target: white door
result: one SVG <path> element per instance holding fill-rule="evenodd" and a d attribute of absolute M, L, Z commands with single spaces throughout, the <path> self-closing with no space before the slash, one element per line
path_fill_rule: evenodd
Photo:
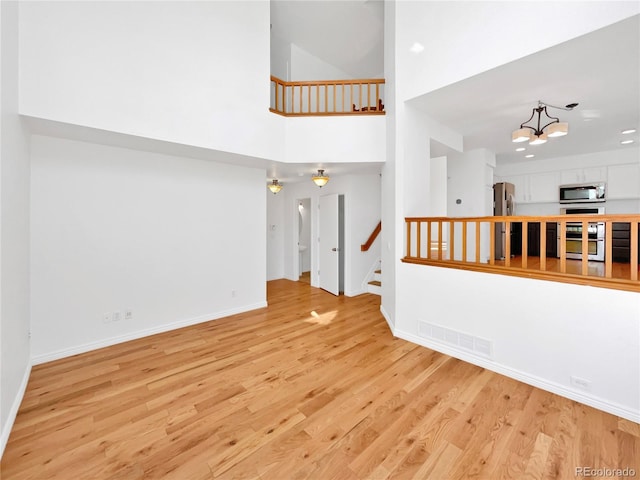
<path fill-rule="evenodd" d="M 339 198 L 338 193 L 334 195 L 320 196 L 320 209 L 319 216 L 320 224 L 319 235 L 320 239 L 319 244 L 319 283 L 321 288 L 335 295 L 339 295 Z"/>

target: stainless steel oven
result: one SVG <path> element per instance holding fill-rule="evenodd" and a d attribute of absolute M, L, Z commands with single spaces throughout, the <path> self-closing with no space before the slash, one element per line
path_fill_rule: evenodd
<path fill-rule="evenodd" d="M 600 261 L 604 261 L 605 253 L 605 223 L 596 220 L 588 222 L 588 260 Z M 582 222 L 566 222 L 565 242 L 566 246 L 566 258 L 573 259 L 582 259 L 582 238 L 583 226 Z M 586 207 L 581 207 L 561 208 L 560 213 L 564 215 L 573 215 L 604 214 L 604 207 Z M 557 251 L 560 252 L 560 223 L 558 226 L 558 242 Z"/>

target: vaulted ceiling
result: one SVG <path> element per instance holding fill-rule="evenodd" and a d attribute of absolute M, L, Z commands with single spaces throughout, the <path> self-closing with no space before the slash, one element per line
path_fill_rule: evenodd
<path fill-rule="evenodd" d="M 410 103 L 437 121 L 462 134 L 465 149 L 486 148 L 495 152 L 499 164 L 529 160 L 524 155 L 534 153 L 536 160 L 637 147 L 640 137 L 639 132 L 630 136 L 636 141 L 631 147 L 620 144 L 622 130 L 630 128 L 640 129 L 640 14 L 623 21 L 413 99 Z M 272 34 L 295 44 L 356 78 L 383 77 L 383 33 L 384 17 L 383 4 L 380 0 L 338 1 L 295 1 L 271 0 Z M 549 109 L 549 113 L 569 123 L 569 135 L 549 140 L 546 144 L 534 147 L 525 144 L 525 152 L 515 152 L 516 145 L 511 142 L 511 132 L 528 119 L 539 100 L 552 105 L 562 106 L 576 102 L 579 106 L 571 111 Z M 448 155 L 451 150 L 432 141 L 432 156 Z M 353 169 L 376 167 L 346 164 L 338 167 L 346 173 Z M 310 166 L 298 165 L 289 167 L 294 175 Z"/>

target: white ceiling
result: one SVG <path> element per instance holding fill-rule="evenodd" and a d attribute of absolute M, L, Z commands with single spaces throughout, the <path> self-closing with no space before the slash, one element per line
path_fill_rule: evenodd
<path fill-rule="evenodd" d="M 271 0 L 271 34 L 297 46 L 343 71 L 354 78 L 384 78 L 384 36 L 384 15 L 383 2 L 379 0 L 330 1 L 324 0 Z M 381 163 L 285 164 L 273 161 L 267 169 L 267 179 L 278 178 L 283 184 L 308 180 L 319 168 L 326 168 L 328 176 L 337 176 L 349 174 L 380 173 Z"/>
<path fill-rule="evenodd" d="M 525 161 L 524 154 L 533 153 L 536 160 L 586 153 L 612 150 L 630 147 L 620 144 L 620 131 L 629 128 L 640 129 L 640 15 L 414 99 L 410 103 L 464 136 L 464 149 L 485 148 L 495 152 L 498 163 Z M 383 5 L 379 0 L 339 1 L 271 0 L 272 34 L 298 45 L 312 54 L 358 78 L 380 77 L 383 70 Z M 569 123 L 569 135 L 549 140 L 546 144 L 535 147 L 525 143 L 526 152 L 515 152 L 516 145 L 510 141 L 511 132 L 529 118 L 539 99 L 551 105 L 563 106 L 575 102 L 580 104 L 572 111 L 549 109 L 549 113 Z M 281 180 L 296 181 L 300 173 L 309 174 L 320 165 L 285 165 L 274 162 L 267 172 L 270 177 L 276 173 Z M 379 164 L 331 164 L 330 169 L 335 175 L 363 171 L 379 171 Z M 447 155 L 448 149 L 432 141 L 432 156 Z M 637 131 L 631 137 L 638 143 L 640 136 Z"/>
<path fill-rule="evenodd" d="M 271 34 L 298 46 L 355 78 L 380 78 L 384 76 L 383 38 L 384 22 L 384 6 L 381 0 L 334 1 L 320 0 L 271 0 Z"/>
<path fill-rule="evenodd" d="M 463 135 L 465 150 L 484 147 L 495 152 L 498 163 L 526 161 L 525 154 L 533 153 L 536 160 L 626 148 L 630 146 L 620 144 L 622 130 L 631 128 L 640 129 L 640 16 L 635 16 L 607 27 L 422 96 L 412 101 L 413 105 L 426 112 L 433 118 Z M 533 146 L 511 143 L 511 132 L 529 118 L 539 99 L 551 105 L 562 106 L 575 102 L 580 104 L 573 110 L 548 109 L 549 114 L 569 123 L 569 135 L 551 139 L 546 144 Z M 446 149 L 434 145 L 432 156 L 447 154 Z M 515 152 L 515 147 L 526 146 L 526 152 Z M 631 136 L 637 143 L 640 137 L 637 132 Z"/>

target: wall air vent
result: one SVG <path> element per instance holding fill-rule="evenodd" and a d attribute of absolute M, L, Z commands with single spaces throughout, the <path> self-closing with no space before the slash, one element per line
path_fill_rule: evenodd
<path fill-rule="evenodd" d="M 493 350 L 491 341 L 462 332 L 426 322 L 420 320 L 419 325 L 419 336 L 426 338 L 431 339 L 440 343 L 460 349 L 488 359 L 492 359 Z"/>

